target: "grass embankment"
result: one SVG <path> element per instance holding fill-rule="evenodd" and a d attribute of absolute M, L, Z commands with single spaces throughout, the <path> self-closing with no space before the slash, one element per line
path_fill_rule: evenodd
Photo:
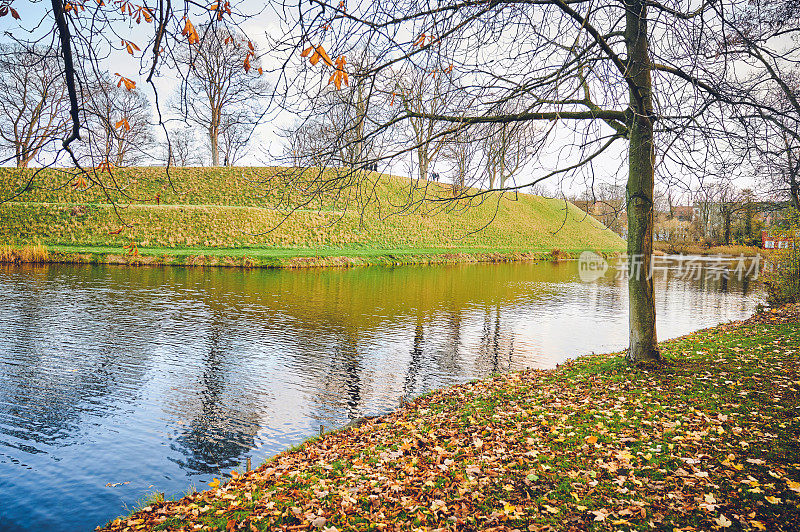
<path fill-rule="evenodd" d="M 455 202 L 438 201 L 452 194 L 450 187 L 433 182 L 424 188 L 413 187 L 408 179 L 370 174 L 369 183 L 338 194 L 327 194 L 307 204 L 275 168 L 171 168 L 171 188 L 163 168 L 115 169 L 114 186 L 81 188 L 72 186 L 73 176 L 53 169 L 37 173 L 12 169 L 0 169 L 0 198 L 10 197 L 34 177 L 29 190 L 13 201 L 0 204 L 0 241 L 16 250 L 35 244 L 48 248 L 47 261 L 164 264 L 201 264 L 227 266 L 292 266 L 336 264 L 435 262 L 540 258 L 556 250 L 569 255 L 589 248 L 606 254 L 624 250 L 624 241 L 570 203 L 528 195 L 493 195 Z M 134 243 L 138 256 L 127 253 Z M 8 254 L 19 260 L 22 252 Z"/>
<path fill-rule="evenodd" d="M 721 255 L 736 256 L 756 256 L 764 251 L 760 248 L 755 246 L 735 245 L 704 246 L 699 243 L 691 242 L 679 243 L 655 241 L 654 244 L 654 249 L 661 252 L 669 254 L 698 255 L 710 255 L 717 256 Z"/>
<path fill-rule="evenodd" d="M 797 306 L 760 314 L 745 322 L 716 327 L 661 344 L 667 363 L 659 368 L 629 368 L 618 354 L 583 357 L 550 371 L 527 371 L 449 388 L 412 401 L 397 412 L 311 441 L 273 458 L 252 473 L 236 474 L 224 484 L 173 502 L 156 502 L 131 516 L 111 522 L 105 530 L 167 529 L 172 530 L 412 530 L 417 529 L 508 530 L 797 530 L 800 525 L 800 460 L 797 363 L 800 340 Z"/>

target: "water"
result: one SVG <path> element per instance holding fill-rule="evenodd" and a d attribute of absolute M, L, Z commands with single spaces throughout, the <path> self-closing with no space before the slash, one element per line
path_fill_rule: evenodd
<path fill-rule="evenodd" d="M 339 427 L 354 417 L 393 410 L 400 399 L 496 372 L 528 367 L 549 367 L 582 353 L 621 350 L 627 343 L 627 300 L 625 283 L 609 275 L 595 283 L 579 282 L 577 262 L 291 271 L 83 266 L 0 266 L 0 530 L 88 530 L 121 514 L 149 492 L 182 493 L 192 484 L 203 490 L 206 483 L 251 459 L 255 464 L 326 427 Z M 656 280 L 659 337 L 663 339 L 749 315 L 763 296 L 757 283 L 721 278 L 685 279 L 674 270 Z"/>

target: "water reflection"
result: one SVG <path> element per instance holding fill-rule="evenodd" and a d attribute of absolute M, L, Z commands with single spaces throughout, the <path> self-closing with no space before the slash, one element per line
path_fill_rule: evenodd
<path fill-rule="evenodd" d="M 0 510 L 0 529 L 87 529 L 113 517 L 148 491 L 181 492 L 192 482 L 199 485 L 243 463 L 248 455 L 256 462 L 317 432 L 319 425 L 338 426 L 358 416 L 387 411 L 401 398 L 497 372 L 527 367 L 549 367 L 577 354 L 623 348 L 628 334 L 625 282 L 610 275 L 594 283 L 579 283 L 576 263 L 290 271 L 56 266 L 0 268 L 0 493 L 9 494 Z M 759 299 L 760 288 L 746 280 L 719 278 L 682 279 L 668 273 L 656 278 L 660 337 L 665 338 L 749 314 Z"/>

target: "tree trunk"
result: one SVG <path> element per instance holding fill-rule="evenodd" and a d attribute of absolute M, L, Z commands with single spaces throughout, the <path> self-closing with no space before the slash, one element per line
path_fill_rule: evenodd
<path fill-rule="evenodd" d="M 630 94 L 632 112 L 629 121 L 629 174 L 627 188 L 628 235 L 627 248 L 629 267 L 628 285 L 629 293 L 629 322 L 630 342 L 627 358 L 629 362 L 660 361 L 661 357 L 657 346 L 654 289 L 651 273 L 651 266 L 653 242 L 654 148 L 654 120 L 652 98 L 651 65 L 649 57 L 645 2 L 641 0 L 626 0 L 626 45 L 631 83 Z"/>
<path fill-rule="evenodd" d="M 724 210 L 724 223 L 723 240 L 725 245 L 730 245 L 730 239 L 731 223 L 732 213 L 728 210 Z"/>
<path fill-rule="evenodd" d="M 211 151 L 212 162 L 212 166 L 216 167 L 219 166 L 219 161 L 220 153 L 219 155 L 218 136 L 218 130 L 212 126 L 209 130 L 209 136 Z"/>
<path fill-rule="evenodd" d="M 800 210 L 800 184 L 798 184 L 792 175 L 790 186 L 790 195 L 792 204 L 795 210 Z"/>

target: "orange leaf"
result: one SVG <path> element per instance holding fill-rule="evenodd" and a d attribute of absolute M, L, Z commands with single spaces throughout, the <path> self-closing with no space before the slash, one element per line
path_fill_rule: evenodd
<path fill-rule="evenodd" d="M 593 444 L 597 443 L 598 439 L 597 436 L 593 435 L 589 436 L 588 435 L 585 439 L 585 442 L 589 444 Z"/>
<path fill-rule="evenodd" d="M 259 75 L 263 75 L 263 70 L 260 66 L 258 69 L 258 71 Z"/>
<path fill-rule="evenodd" d="M 304 58 L 309 56 L 314 49 L 313 46 L 309 46 L 309 47 L 305 49 L 301 52 L 300 56 Z"/>
<path fill-rule="evenodd" d="M 181 33 L 182 35 L 187 36 L 189 44 L 195 44 L 199 42 L 199 36 L 195 28 L 191 22 L 187 17 L 186 22 L 184 27 Z"/>
<path fill-rule="evenodd" d="M 252 42 L 248 40 L 248 46 L 250 50 L 250 51 L 254 52 L 255 50 L 255 48 Z"/>
<path fill-rule="evenodd" d="M 130 131 L 131 127 L 127 119 L 125 118 L 124 118 L 120 120 L 115 124 L 115 128 L 120 129 L 118 128 L 123 127 L 126 131 Z"/>
<path fill-rule="evenodd" d="M 13 7 L 9 7 L 12 18 L 19 20 L 20 19 L 20 15 L 18 13 Z"/>
<path fill-rule="evenodd" d="M 411 45 L 414 46 L 423 46 L 426 38 L 426 34 L 422 33 L 418 39 Z"/>
<path fill-rule="evenodd" d="M 245 59 L 244 62 L 244 68 L 245 72 L 249 72 L 249 71 L 251 67 L 250 60 L 251 54 L 248 54 Z"/>
<path fill-rule="evenodd" d="M 120 78 L 117 84 L 117 87 L 121 87 L 124 83 L 126 90 L 131 91 L 136 87 L 136 83 L 130 79 L 125 77 L 118 73 L 114 74 Z"/>
<path fill-rule="evenodd" d="M 316 51 L 323 60 L 328 66 L 333 66 L 333 62 L 330 58 L 327 53 L 321 45 L 320 45 L 316 47 Z"/>

